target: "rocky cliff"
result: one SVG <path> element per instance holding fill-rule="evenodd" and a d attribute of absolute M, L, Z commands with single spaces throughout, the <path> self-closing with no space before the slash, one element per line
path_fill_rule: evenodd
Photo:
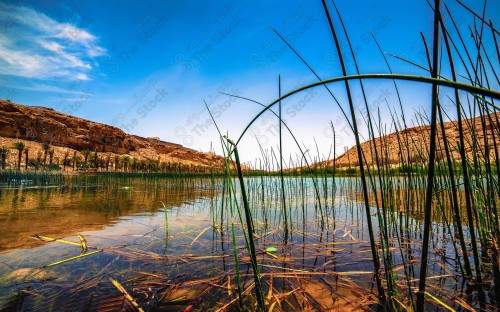
<path fill-rule="evenodd" d="M 112 158 L 118 155 L 127 155 L 138 160 L 150 160 L 160 163 L 179 163 L 193 167 L 200 166 L 206 167 L 211 166 L 219 167 L 224 166 L 223 158 L 212 153 L 204 153 L 186 148 L 181 145 L 162 141 L 158 138 L 146 138 L 126 133 L 119 128 L 67 115 L 46 107 L 19 105 L 6 100 L 0 100 L 0 146 L 5 146 L 11 150 L 11 158 L 15 160 L 13 155 L 17 155 L 17 151 L 12 147 L 14 143 L 20 141 L 24 143 L 33 157 L 42 149 L 41 144 L 48 143 L 54 150 L 54 157 L 61 159 L 69 152 L 72 156 L 74 151 L 80 152 L 86 149 L 99 154 L 106 154 Z"/>

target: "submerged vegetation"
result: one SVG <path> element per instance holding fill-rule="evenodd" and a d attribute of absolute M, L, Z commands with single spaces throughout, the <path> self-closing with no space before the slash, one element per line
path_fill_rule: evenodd
<path fill-rule="evenodd" d="M 0 193 L 18 204 L 18 192 L 30 192 L 26 185 L 55 185 L 57 196 L 86 189 L 101 202 L 143 205 L 151 214 L 110 221 L 120 235 L 106 229 L 81 235 L 77 241 L 36 233 L 40 249 L 57 259 L 50 261 L 37 254 L 35 264 L 29 261 L 15 264 L 16 252 L 5 258 L 8 268 L 0 279 L 0 297 L 5 303 L 0 308 L 38 310 L 48 307 L 112 310 L 117 307 L 135 310 L 251 310 L 288 311 L 345 309 L 356 310 L 422 311 L 426 309 L 455 310 L 494 310 L 500 308 L 500 233 L 498 207 L 500 200 L 500 117 L 498 104 L 500 93 L 490 86 L 498 86 L 498 30 L 484 18 L 485 12 L 477 14 L 458 2 L 475 20 L 470 34 L 475 45 L 466 44 L 447 6 L 438 0 L 429 4 L 434 13 L 433 35 L 430 46 L 422 34 L 422 46 L 429 60 L 425 66 L 400 57 L 396 58 L 428 72 L 429 77 L 393 74 L 386 53 L 380 52 L 389 74 L 361 74 L 341 15 L 336 6 L 323 0 L 323 5 L 342 70 L 342 77 L 322 80 L 293 47 L 284 41 L 319 80 L 282 95 L 280 81 L 277 86 L 279 98 L 264 107 L 237 138 L 229 138 L 219 132 L 227 168 L 189 168 L 152 162 L 141 164 L 127 156 L 101 161 L 90 150 L 82 151 L 82 158 L 65 156 L 63 165 L 75 168 L 106 167 L 105 172 L 74 176 L 47 172 L 31 173 L 20 169 L 23 146 L 18 146 L 17 170 L 0 171 L 0 179 L 6 186 Z M 313 158 L 299 144 L 281 116 L 281 101 L 309 88 L 325 88 L 342 112 L 355 138 L 357 159 L 347 167 L 337 166 L 335 160 Z M 261 149 L 262 157 L 252 170 L 241 164 L 238 146 L 253 123 L 265 113 L 273 114 L 279 123 L 280 146 L 277 151 Z M 398 80 L 429 84 L 431 91 L 429 116 L 421 111 L 413 116 L 419 124 L 431 127 L 423 139 L 418 141 L 408 133 L 410 115 L 398 90 Z M 368 79 L 384 79 L 398 94 L 398 105 L 389 108 L 392 119 L 385 123 L 379 113 L 369 110 L 364 85 Z M 359 117 L 352 100 L 356 92 L 361 93 L 367 116 L 361 116 L 367 129 L 368 146 L 362 149 Z M 293 161 L 284 158 L 281 139 L 283 130 L 289 131 L 300 152 Z M 345 86 L 347 101 L 343 105 L 329 88 L 334 82 Z M 388 128 L 395 129 L 398 146 L 390 146 L 375 138 L 384 136 Z M 442 124 L 449 119 L 456 120 L 458 136 L 450 136 Z M 53 165 L 50 147 L 44 147 L 43 167 Z M 497 55 L 490 55 L 484 47 L 486 41 L 492 41 Z M 355 65 L 355 73 L 350 76 L 345 65 L 348 59 Z M 453 110 L 443 108 L 444 96 L 452 103 Z M 339 45 L 341 36 L 348 44 L 347 54 Z M 57 282 L 56 274 L 64 275 L 63 282 Z M 389 161 L 394 153 L 398 154 L 397 161 Z M 12 280 L 18 281 L 11 293 Z M 478 129 L 473 117 L 482 125 Z"/>

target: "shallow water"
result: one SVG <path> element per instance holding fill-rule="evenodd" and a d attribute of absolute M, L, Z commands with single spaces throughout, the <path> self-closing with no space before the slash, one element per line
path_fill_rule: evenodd
<path fill-rule="evenodd" d="M 244 299 L 245 309 L 254 310 L 251 266 L 237 212 L 232 217 L 224 197 L 223 180 L 197 179 L 184 180 L 166 179 L 124 179 L 102 178 L 85 181 L 68 179 L 64 185 L 38 186 L 27 184 L 16 186 L 3 185 L 0 189 L 0 308 L 32 311 L 57 310 L 104 310 L 124 309 L 132 307 L 110 280 L 117 280 L 143 309 L 176 311 L 188 308 L 195 310 L 237 309 L 237 280 L 230 220 L 235 220 L 234 225 L 242 288 L 248 292 Z M 272 178 L 252 178 L 247 180 L 256 232 L 257 261 L 261 270 L 264 295 L 268 304 L 278 310 L 336 309 L 341 310 L 371 310 L 376 299 L 370 246 L 366 226 L 364 207 L 356 198 L 358 183 L 355 179 L 339 179 L 333 193 L 330 180 L 326 191 L 316 192 L 311 179 L 286 178 L 288 231 L 285 231 L 281 194 L 274 191 L 280 180 Z M 444 228 L 436 222 L 433 240 L 433 253 L 429 269 L 429 289 L 444 298 L 463 293 L 460 280 L 454 276 L 457 270 L 453 247 Z M 393 241 L 390 247 L 397 280 L 404 279 L 404 271 L 418 279 L 420 244 L 420 221 L 411 218 L 402 242 Z M 89 248 L 85 251 L 79 246 L 56 241 L 46 242 L 32 237 L 36 235 L 79 242 L 78 234 L 84 237 Z M 402 265 L 399 245 L 414 251 L 414 261 Z M 372 207 L 371 216 L 378 238 L 378 224 L 376 209 Z M 82 254 L 87 256 L 51 266 L 47 265 Z M 278 251 L 266 253 L 267 247 L 275 247 Z M 166 207 L 168 219 L 166 223 L 163 203 Z M 408 286 L 401 286 L 401 292 L 408 291 Z M 474 298 L 467 297 L 468 301 L 474 304 Z"/>

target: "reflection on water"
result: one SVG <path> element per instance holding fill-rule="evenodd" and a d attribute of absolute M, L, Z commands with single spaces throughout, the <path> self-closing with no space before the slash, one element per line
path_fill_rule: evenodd
<path fill-rule="evenodd" d="M 61 237 L 70 236 L 83 231 L 98 230 L 108 225 L 116 223 L 120 217 L 137 213 L 147 213 L 151 214 L 158 211 L 158 207 L 163 207 L 157 202 L 161 201 L 170 207 L 193 201 L 207 194 L 207 190 L 200 188 L 187 190 L 187 186 L 179 183 L 171 184 L 165 184 L 158 181 L 145 181 L 129 179 L 110 184 L 103 180 L 89 185 L 85 184 L 73 184 L 70 179 L 66 185 L 58 186 L 31 186 L 9 187 L 0 188 L 0 222 L 2 229 L 2 234 L 0 238 L 0 253 L 13 249 L 28 248 L 41 245 L 40 242 L 29 237 L 38 234 L 53 237 Z"/>
<path fill-rule="evenodd" d="M 253 280 L 250 263 L 238 214 L 231 215 L 222 180 L 198 179 L 177 180 L 159 179 L 101 179 L 89 181 L 69 180 L 63 185 L 48 187 L 23 186 L 18 188 L 3 188 L 0 192 L 0 309 L 19 306 L 28 311 L 102 310 L 131 305 L 109 279 L 117 280 L 144 309 L 176 311 L 187 309 L 198 310 L 237 309 L 237 280 L 233 246 L 231 220 L 235 220 L 235 235 L 242 287 L 249 295 L 244 300 L 248 307 L 253 307 L 252 298 Z M 280 180 L 269 178 L 248 178 L 248 190 L 256 231 L 256 246 L 266 300 L 278 310 L 336 309 L 341 310 L 370 309 L 377 300 L 373 287 L 373 266 L 366 228 L 366 218 L 363 206 L 357 198 L 359 183 L 355 178 L 338 180 L 335 189 L 329 180 L 316 192 L 311 179 L 286 178 L 288 231 L 283 226 L 284 216 L 280 194 L 276 190 Z M 452 244 L 445 228 L 435 223 L 430 269 L 430 289 L 441 290 L 442 296 L 465 292 L 455 274 L 458 269 Z M 413 279 L 411 287 L 417 284 L 421 238 L 421 221 L 406 217 L 399 241 L 393 240 L 388 248 L 392 251 L 395 278 L 399 280 Z M 97 250 L 101 252 L 52 266 L 46 265 L 83 254 L 81 247 L 59 242 L 43 242 L 30 237 L 36 234 L 78 242 L 77 233 L 86 239 L 89 249 L 84 255 Z M 374 227 L 378 230 L 378 218 L 374 207 L 370 213 Z M 167 206 L 168 236 L 164 210 L 159 200 Z M 400 246 L 408 257 L 402 262 Z M 410 287 L 401 286 L 402 297 Z M 275 247 L 277 252 L 265 252 L 268 247 Z"/>

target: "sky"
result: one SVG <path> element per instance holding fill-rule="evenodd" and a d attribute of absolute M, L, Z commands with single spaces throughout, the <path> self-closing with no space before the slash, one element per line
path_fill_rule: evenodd
<path fill-rule="evenodd" d="M 257 102 L 268 105 L 281 94 L 318 80 L 306 66 L 276 34 L 273 29 L 288 41 L 316 72 L 323 79 L 342 75 L 339 60 L 321 1 L 124 1 L 120 0 L 100 1 L 18 1 L 0 1 L 0 97 L 21 104 L 48 107 L 72 115 L 118 127 L 128 133 L 144 136 L 153 136 L 197 150 L 222 152 L 218 133 L 205 106 L 206 102 L 221 132 L 236 141 L 251 120 L 262 108 Z M 423 65 L 426 61 L 420 31 L 431 44 L 433 13 L 426 1 L 350 0 L 336 0 L 337 5 L 353 46 L 360 71 L 364 73 L 388 73 L 388 69 L 371 35 L 375 36 L 383 50 Z M 282 102 L 282 117 L 311 158 L 325 158 L 342 152 L 354 144 L 354 138 L 339 108 L 325 88 L 320 87 L 296 94 Z M 271 113 L 265 113 L 247 131 L 239 146 L 242 161 L 252 162 L 261 155 L 261 150 L 276 150 L 279 143 L 278 118 Z M 396 108 L 396 93 L 391 81 L 372 80 L 364 84 L 371 113 L 381 115 L 383 120 L 389 120 L 389 107 Z M 408 121 L 416 111 L 428 111 L 430 104 L 430 86 L 400 82 L 399 85 Z M 356 70 L 338 17 L 331 2 L 327 0 L 346 60 L 347 72 L 353 75 Z M 473 21 L 471 15 L 454 1 L 446 1 L 460 29 L 465 34 Z M 393 73 L 429 75 L 424 71 L 388 55 Z M 362 131 L 367 131 L 362 116 L 367 113 L 358 87 L 354 85 L 354 101 Z M 486 17 L 499 25 L 500 1 L 489 1 L 486 7 Z M 285 133 L 283 137 L 284 154 L 298 160 L 296 147 L 291 136 Z M 344 85 L 334 84 L 331 89 L 342 106 L 348 109 Z M 482 12 L 483 2 L 463 1 L 477 12 Z M 493 54 L 494 45 L 486 45 L 487 50 Z M 385 127 L 388 132 L 393 130 L 389 121 Z M 254 101 L 229 96 L 223 93 L 244 97 Z M 335 127 L 335 146 L 334 139 L 331 124 Z"/>

